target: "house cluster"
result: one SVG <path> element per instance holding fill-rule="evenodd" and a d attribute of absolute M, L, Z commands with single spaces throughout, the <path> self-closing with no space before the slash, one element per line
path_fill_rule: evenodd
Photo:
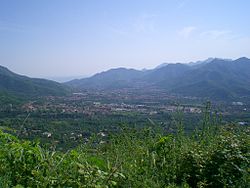
<path fill-rule="evenodd" d="M 86 99 L 86 95 L 81 94 L 77 93 L 72 96 L 68 98 L 65 97 L 64 99 L 61 98 L 57 100 L 54 98 L 47 99 L 44 103 L 30 102 L 22 106 L 22 110 L 29 112 L 33 112 L 61 114 L 78 114 L 89 115 L 89 116 L 97 114 L 108 115 L 115 113 L 133 112 L 145 114 L 152 115 L 163 112 L 168 113 L 179 111 L 186 113 L 200 113 L 202 112 L 201 108 L 197 107 L 189 106 L 183 106 L 166 104 L 162 104 L 159 102 L 150 101 L 146 102 L 135 103 L 133 102 L 131 103 L 107 101 L 108 102 L 102 101 L 103 102 Z"/>

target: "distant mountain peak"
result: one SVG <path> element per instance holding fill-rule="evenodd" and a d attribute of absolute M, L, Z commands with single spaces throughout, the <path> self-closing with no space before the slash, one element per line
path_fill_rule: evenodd
<path fill-rule="evenodd" d="M 187 65 L 193 66 L 205 64 L 211 63 L 211 62 L 220 60 L 225 61 L 234 61 L 231 59 L 226 59 L 220 58 L 211 57 L 207 58 L 207 59 L 202 61 L 202 60 L 194 62 L 191 62 Z"/>
<path fill-rule="evenodd" d="M 250 59 L 249 59 L 246 57 L 242 57 L 235 60 L 238 61 L 249 61 Z"/>
<path fill-rule="evenodd" d="M 155 67 L 155 69 L 159 69 L 166 66 L 170 64 L 171 63 L 167 63 L 165 62 Z"/>

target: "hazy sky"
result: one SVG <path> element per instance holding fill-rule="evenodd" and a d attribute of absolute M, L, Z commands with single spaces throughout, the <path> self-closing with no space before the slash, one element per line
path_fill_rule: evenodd
<path fill-rule="evenodd" d="M 0 64 L 7 67 L 16 72 L 34 77 L 44 77 L 88 75 L 115 67 L 126 67 L 139 69 L 146 68 L 152 68 L 164 62 L 187 62 L 205 59 L 209 57 L 236 58 L 243 56 L 250 57 L 250 1 L 246 0 L 0 0 Z"/>

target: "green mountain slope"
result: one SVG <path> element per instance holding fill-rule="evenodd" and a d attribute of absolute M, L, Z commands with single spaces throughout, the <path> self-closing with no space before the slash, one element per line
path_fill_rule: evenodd
<path fill-rule="evenodd" d="M 232 99 L 242 97 L 250 97 L 250 60 L 246 58 L 241 58 L 234 61 L 228 61 L 216 59 L 209 63 L 205 65 L 187 72 L 176 80 L 174 86 L 168 89 L 173 92 L 191 96 L 204 97 L 215 99 Z"/>
<path fill-rule="evenodd" d="M 3 93 L 22 97 L 25 96 L 29 97 L 34 96 L 58 95 L 64 95 L 68 93 L 69 89 L 65 86 L 56 82 L 44 79 L 32 78 L 31 78 L 14 73 L 7 69 L 7 68 L 0 66 L 0 92 Z"/>

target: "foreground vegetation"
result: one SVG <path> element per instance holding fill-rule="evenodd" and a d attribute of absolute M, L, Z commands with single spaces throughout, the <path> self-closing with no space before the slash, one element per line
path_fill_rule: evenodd
<path fill-rule="evenodd" d="M 111 187 L 248 187 L 250 179 L 249 173 L 250 147 L 249 128 L 245 128 L 233 126 L 218 127 L 204 124 L 204 129 L 195 131 L 192 135 L 185 135 L 180 126 L 178 133 L 162 135 L 151 129 L 138 130 L 130 129 L 124 129 L 122 133 L 117 134 L 110 137 L 108 142 L 100 144 L 98 140 L 94 138 L 91 143 L 87 144 L 65 153 L 54 151 L 41 147 L 38 142 L 22 141 L 11 135 L 6 133 L 0 132 L 0 187 Z"/>

